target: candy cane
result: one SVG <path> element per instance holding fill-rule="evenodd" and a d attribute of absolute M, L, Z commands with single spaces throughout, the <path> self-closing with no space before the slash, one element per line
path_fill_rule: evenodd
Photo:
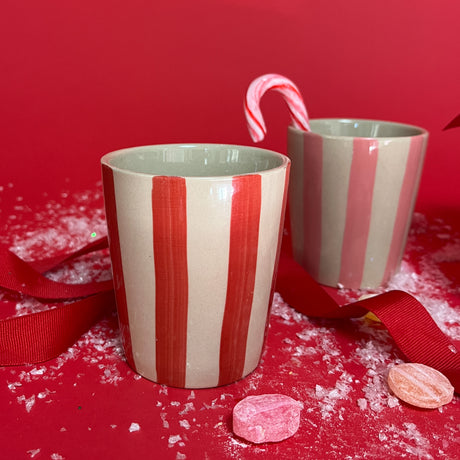
<path fill-rule="evenodd" d="M 260 101 L 265 92 L 272 89 L 281 93 L 288 107 L 294 127 L 306 131 L 310 131 L 309 121 L 307 111 L 300 92 L 294 83 L 281 75 L 275 74 L 266 74 L 255 79 L 248 88 L 245 100 L 245 113 L 250 134 L 254 142 L 260 142 L 265 137 L 266 131 L 266 126 L 260 108 Z"/>

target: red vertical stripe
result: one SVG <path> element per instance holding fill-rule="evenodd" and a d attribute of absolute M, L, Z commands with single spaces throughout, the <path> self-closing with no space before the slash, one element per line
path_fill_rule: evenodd
<path fill-rule="evenodd" d="M 305 259 L 302 265 L 310 273 L 313 278 L 318 279 L 320 264 L 322 232 L 322 185 L 323 163 L 323 137 L 311 133 L 304 137 L 304 161 L 303 178 L 304 188 L 303 192 L 304 232 L 304 249 Z"/>
<path fill-rule="evenodd" d="M 187 320 L 188 294 L 187 248 L 186 184 L 185 178 L 158 176 L 153 178 L 152 191 L 153 239 L 155 274 L 156 336 L 156 365 L 158 382 L 172 386 L 185 387 L 186 370 Z"/>
<path fill-rule="evenodd" d="M 115 289 L 118 317 L 124 351 L 127 361 L 132 368 L 135 369 L 135 365 L 133 357 L 128 313 L 125 287 L 122 264 L 119 235 L 117 219 L 116 200 L 113 171 L 111 168 L 104 164 L 102 164 L 102 171 L 106 216 L 109 235 L 109 244 L 112 263 L 113 280 Z"/>
<path fill-rule="evenodd" d="M 372 203 L 378 154 L 378 140 L 354 138 L 353 155 L 349 180 L 345 226 L 343 238 L 341 258 L 341 269 L 339 277 L 339 282 L 352 288 L 360 287 L 363 275 L 366 251 L 372 212 Z"/>
<path fill-rule="evenodd" d="M 420 174 L 420 169 L 422 165 L 420 158 L 423 152 L 423 148 L 424 136 L 418 136 L 411 139 L 408 157 L 399 199 L 397 212 L 384 277 L 384 282 L 392 276 L 394 271 L 398 266 L 402 257 L 405 244 L 405 240 L 411 220 L 411 214 L 415 202 L 417 190 L 417 184 Z"/>
<path fill-rule="evenodd" d="M 233 181 L 233 188 L 230 233 L 229 260 L 226 300 L 221 336 L 219 385 L 227 384 L 242 377 L 244 369 L 247 337 L 252 305 L 256 271 L 261 200 L 261 178 L 258 174 L 235 177 Z"/>

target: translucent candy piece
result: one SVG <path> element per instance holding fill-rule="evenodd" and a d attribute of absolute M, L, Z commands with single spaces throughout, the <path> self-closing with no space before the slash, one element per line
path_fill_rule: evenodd
<path fill-rule="evenodd" d="M 425 365 L 418 363 L 404 363 L 391 368 L 388 375 L 388 385 L 392 392 L 399 398 L 409 404 L 422 408 L 427 408 L 431 409 L 440 407 L 451 402 L 454 392 L 454 388 L 446 377 L 437 370 Z"/>
<path fill-rule="evenodd" d="M 249 396 L 242 400 L 234 407 L 233 414 L 233 430 L 236 435 L 253 443 L 278 442 L 288 438 L 295 434 L 299 427 L 300 421 L 300 413 L 303 408 L 303 404 L 285 395 L 279 394 L 263 394 L 265 395 Z"/>

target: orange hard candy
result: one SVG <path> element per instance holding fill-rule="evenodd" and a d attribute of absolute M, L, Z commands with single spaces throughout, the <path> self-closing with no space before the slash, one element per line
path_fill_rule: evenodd
<path fill-rule="evenodd" d="M 414 406 L 431 409 L 440 407 L 451 402 L 454 392 L 454 388 L 448 379 L 442 373 L 428 366 L 418 363 L 404 363 L 391 368 L 388 375 L 388 385 L 392 392 L 400 399 Z"/>

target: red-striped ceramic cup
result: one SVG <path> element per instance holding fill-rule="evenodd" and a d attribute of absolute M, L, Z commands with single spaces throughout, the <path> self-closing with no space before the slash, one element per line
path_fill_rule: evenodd
<path fill-rule="evenodd" d="M 423 165 L 428 135 L 424 129 L 409 125 L 382 121 L 350 119 L 311 119 L 311 133 L 288 127 L 288 149 L 292 164 L 289 204 L 294 257 L 318 282 L 329 286 L 355 288 L 377 287 L 384 284 L 398 271 L 405 247 Z"/>
<path fill-rule="evenodd" d="M 136 147 L 109 153 L 102 158 L 103 185 L 118 314 L 124 348 L 128 363 L 136 372 L 153 381 L 175 387 L 190 388 L 216 387 L 239 380 L 257 368 L 263 347 L 269 310 L 271 304 L 283 226 L 290 164 L 290 159 L 277 153 L 257 148 L 228 145 L 206 144 L 190 145 L 186 144 Z"/>

